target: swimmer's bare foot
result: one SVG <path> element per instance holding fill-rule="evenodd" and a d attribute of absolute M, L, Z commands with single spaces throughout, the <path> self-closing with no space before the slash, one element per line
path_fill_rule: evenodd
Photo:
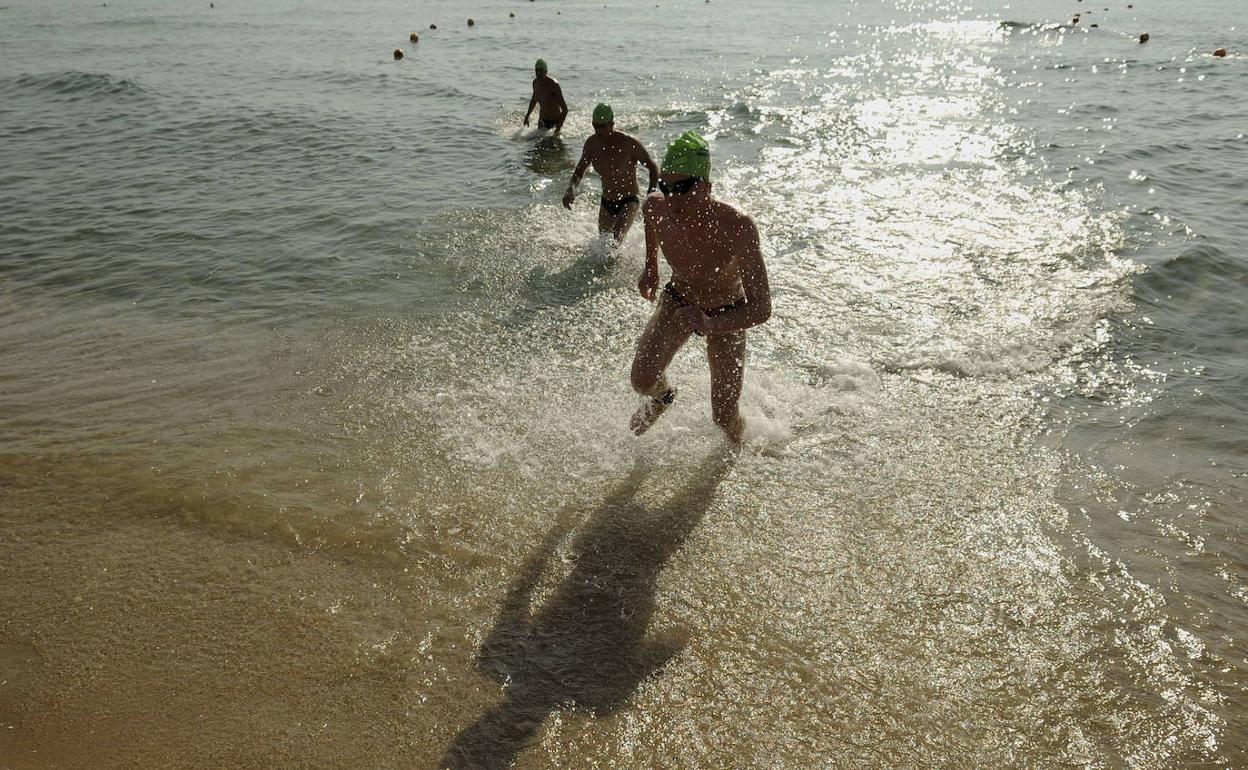
<path fill-rule="evenodd" d="M 676 394 L 676 388 L 671 388 L 659 397 L 649 399 L 642 404 L 630 419 L 630 428 L 634 434 L 639 436 L 646 432 L 659 418 L 674 401 Z"/>

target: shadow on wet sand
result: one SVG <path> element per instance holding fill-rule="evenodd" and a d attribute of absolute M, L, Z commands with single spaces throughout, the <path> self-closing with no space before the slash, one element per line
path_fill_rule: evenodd
<path fill-rule="evenodd" d="M 646 637 L 654 611 L 657 580 L 662 569 L 705 514 L 719 484 L 731 469 L 734 456 L 726 447 L 713 453 L 699 465 L 688 482 L 661 508 L 650 510 L 635 500 L 649 471 L 639 464 L 582 526 L 570 550 L 575 564 L 542 607 L 530 609 L 533 594 L 559 543 L 575 528 L 566 516 L 549 532 L 522 566 L 508 591 L 495 626 L 482 645 L 476 661 L 479 669 L 504 685 L 504 700 L 459 734 L 441 761 L 444 768 L 487 770 L 509 767 L 552 712 L 560 708 L 578 708 L 602 717 L 619 709 L 645 679 L 658 671 L 685 646 L 681 640 Z"/>

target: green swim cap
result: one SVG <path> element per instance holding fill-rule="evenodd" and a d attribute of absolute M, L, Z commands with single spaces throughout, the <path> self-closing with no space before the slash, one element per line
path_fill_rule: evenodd
<path fill-rule="evenodd" d="M 711 162 L 709 146 L 703 138 L 693 131 L 687 131 L 671 143 L 667 149 L 661 167 L 662 172 L 683 174 L 700 178 L 706 180 L 710 180 Z"/>
<path fill-rule="evenodd" d="M 608 105 L 604 103 L 599 103 L 594 109 L 592 115 L 592 123 L 597 124 L 604 124 L 611 123 L 614 121 L 612 108 Z"/>
<path fill-rule="evenodd" d="M 536 60 L 535 66 L 535 70 L 543 72 L 547 72 L 548 68 L 546 61 L 540 58 Z"/>

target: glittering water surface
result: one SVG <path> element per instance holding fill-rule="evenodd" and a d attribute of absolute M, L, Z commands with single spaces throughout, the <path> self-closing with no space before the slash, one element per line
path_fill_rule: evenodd
<path fill-rule="evenodd" d="M 1015 7 L 930 1 L 628 4 L 568 3 L 398 4 L 94 5 L 61 2 L 0 8 L 0 605 L 0 758 L 5 766 L 658 767 L 1242 767 L 1246 760 L 1248 557 L 1242 526 L 1245 463 L 1245 141 L 1247 40 L 1228 1 L 1169 8 Z M 671 136 L 696 128 L 715 149 L 715 192 L 755 216 L 772 278 L 776 315 L 750 334 L 744 455 L 726 456 L 710 421 L 704 353 L 693 343 L 672 365 L 682 399 L 646 437 L 628 435 L 628 362 L 649 307 L 635 294 L 643 247 L 639 228 L 614 255 L 596 241 L 591 189 L 569 214 L 558 203 L 599 99 L 656 154 Z M 563 84 L 573 111 L 561 140 L 521 130 L 530 62 L 540 54 Z"/>

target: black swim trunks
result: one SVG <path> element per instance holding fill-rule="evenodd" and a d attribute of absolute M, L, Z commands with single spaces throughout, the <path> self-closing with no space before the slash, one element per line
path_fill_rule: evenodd
<path fill-rule="evenodd" d="M 611 216 L 619 216 L 629 204 L 640 204 L 640 199 L 635 193 L 610 200 L 604 196 L 601 199 L 601 205 Z"/>
<path fill-rule="evenodd" d="M 747 304 L 748 300 L 743 296 L 732 303 L 722 306 L 710 309 L 702 308 L 703 312 L 709 317 L 714 317 L 735 309 L 742 307 Z M 670 281 L 663 288 L 663 292 L 674 302 L 680 307 L 692 305 L 689 301 L 674 288 Z M 695 331 L 694 333 L 700 336 L 705 336 L 700 332 Z"/>
<path fill-rule="evenodd" d="M 553 120 L 549 120 L 539 117 L 538 122 L 538 129 L 549 129 L 558 127 L 558 123 Z"/>

